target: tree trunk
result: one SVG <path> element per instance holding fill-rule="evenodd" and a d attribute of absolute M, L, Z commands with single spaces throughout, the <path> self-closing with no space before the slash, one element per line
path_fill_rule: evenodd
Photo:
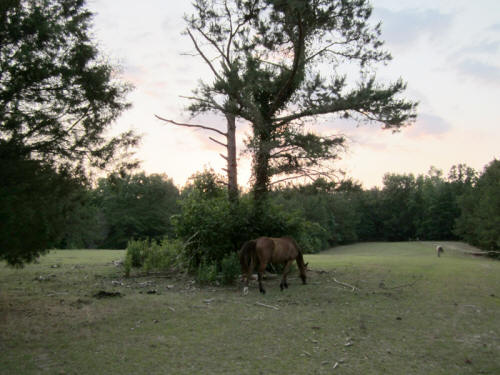
<path fill-rule="evenodd" d="M 238 198 L 237 168 L 236 145 L 236 131 L 235 116 L 232 114 L 226 114 L 227 124 L 227 166 L 228 186 L 228 190 L 229 200 L 232 202 L 237 202 Z"/>
<path fill-rule="evenodd" d="M 270 179 L 269 160 L 270 162 L 270 150 L 269 148 L 270 138 L 268 133 L 263 126 L 260 131 L 254 127 L 254 133 L 258 140 L 258 148 L 255 153 L 254 166 L 255 179 L 254 190 L 254 200 L 257 206 L 265 199 L 268 190 Z"/>

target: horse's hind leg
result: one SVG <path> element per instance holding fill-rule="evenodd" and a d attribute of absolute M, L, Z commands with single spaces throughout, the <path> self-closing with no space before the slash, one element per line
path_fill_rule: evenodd
<path fill-rule="evenodd" d="M 293 261 L 294 260 L 289 260 L 286 264 L 283 271 L 281 283 L 280 284 L 280 288 L 282 292 L 284 288 L 288 288 L 287 279 L 287 274 L 289 273 L 291 265 L 292 265 Z"/>
<path fill-rule="evenodd" d="M 244 276 L 245 280 L 244 281 L 244 285 L 243 294 L 246 295 L 248 294 L 249 288 L 249 284 L 254 268 L 254 262 L 252 258 L 250 261 L 250 263 L 246 272 L 246 276 Z"/>

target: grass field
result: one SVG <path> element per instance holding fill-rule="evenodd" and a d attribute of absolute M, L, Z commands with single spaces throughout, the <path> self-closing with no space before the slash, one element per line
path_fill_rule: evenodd
<path fill-rule="evenodd" d="M 266 280 L 267 295 L 260 295 L 255 284 L 251 285 L 249 296 L 242 296 L 240 284 L 230 287 L 196 285 L 189 276 L 175 277 L 144 276 L 124 279 L 122 269 L 112 263 L 124 257 L 124 251 L 53 251 L 36 264 L 17 270 L 0 265 L 0 374 L 496 374 L 500 373 L 500 262 L 462 254 L 468 246 L 458 243 L 444 243 L 445 255 L 437 259 L 433 243 L 408 243 L 370 243 L 339 247 L 305 259 L 309 262 L 308 285 L 301 285 L 296 270 L 289 279 L 290 288 L 281 293 L 278 279 Z M 119 292 L 122 296 L 95 298 L 99 292 Z"/>

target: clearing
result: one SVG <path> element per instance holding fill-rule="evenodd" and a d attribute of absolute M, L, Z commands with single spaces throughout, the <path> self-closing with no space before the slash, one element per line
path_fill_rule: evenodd
<path fill-rule="evenodd" d="M 472 249 L 463 244 L 442 242 L 446 253 L 437 259 L 434 242 L 407 242 L 402 243 L 366 243 L 339 247 L 305 258 L 309 262 L 308 285 L 302 286 L 295 269 L 290 276 L 290 289 L 280 292 L 278 279 L 265 280 L 267 295 L 260 295 L 254 282 L 247 297 L 242 295 L 240 286 L 199 286 L 187 276 L 177 277 L 145 276 L 126 279 L 121 266 L 114 264 L 125 256 L 122 250 L 55 250 L 36 263 L 18 271 L 0 264 L 0 374 L 359 374 L 499 374 L 500 365 L 500 261 L 463 254 Z"/>

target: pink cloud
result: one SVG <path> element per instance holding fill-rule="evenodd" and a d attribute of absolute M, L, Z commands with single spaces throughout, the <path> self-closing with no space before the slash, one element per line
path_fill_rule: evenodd
<path fill-rule="evenodd" d="M 449 132 L 452 128 L 451 124 L 442 118 L 438 116 L 430 114 L 423 113 L 418 115 L 416 122 L 411 126 L 402 130 L 403 134 L 404 134 L 412 138 L 433 137 L 439 137 Z"/>

